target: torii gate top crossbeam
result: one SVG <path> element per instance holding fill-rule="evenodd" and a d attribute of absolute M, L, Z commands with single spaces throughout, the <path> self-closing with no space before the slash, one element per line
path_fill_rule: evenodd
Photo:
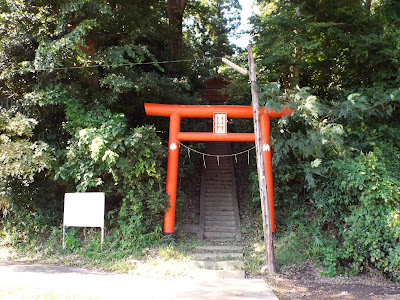
<path fill-rule="evenodd" d="M 227 118 L 253 118 L 253 111 L 251 106 L 242 106 L 226 105 L 222 106 L 218 105 L 173 105 L 150 103 L 144 103 L 145 109 L 147 115 L 168 117 L 173 114 L 177 114 L 181 117 L 202 118 L 212 118 L 214 112 L 222 111 L 227 113 Z M 271 118 L 281 117 L 285 115 L 291 115 L 294 109 L 289 109 L 285 108 L 279 112 L 277 112 L 270 110 L 265 111 L 265 107 L 260 107 L 260 115 L 266 115 Z"/>

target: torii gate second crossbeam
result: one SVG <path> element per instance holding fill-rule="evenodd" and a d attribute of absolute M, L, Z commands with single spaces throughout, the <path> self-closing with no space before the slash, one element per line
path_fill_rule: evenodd
<path fill-rule="evenodd" d="M 165 235 L 173 235 L 175 223 L 176 196 L 179 152 L 179 141 L 240 141 L 244 142 L 255 141 L 254 133 L 237 133 L 215 134 L 211 132 L 180 132 L 180 121 L 182 117 L 201 118 L 213 118 L 214 113 L 226 113 L 228 118 L 253 118 L 253 111 L 251 106 L 239 106 L 207 105 L 173 105 L 149 103 L 144 103 L 146 115 L 170 117 L 169 136 L 169 150 L 167 170 L 167 176 L 166 191 L 169 195 L 169 207 L 165 213 L 163 231 Z M 260 111 L 261 130 L 263 149 L 263 154 L 268 194 L 268 198 L 271 221 L 272 232 L 275 232 L 274 202 L 273 196 L 272 159 L 270 141 L 270 118 L 274 118 L 292 114 L 293 109 L 283 109 L 279 112 L 264 109 L 266 108 L 261 106 Z"/>

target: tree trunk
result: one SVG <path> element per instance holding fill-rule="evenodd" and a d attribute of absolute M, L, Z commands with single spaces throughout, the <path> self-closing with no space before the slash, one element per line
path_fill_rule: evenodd
<path fill-rule="evenodd" d="M 169 42 L 169 53 L 171 59 L 177 59 L 181 58 L 182 54 L 182 34 L 183 36 L 182 30 L 183 16 L 188 0 L 168 0 L 168 6 L 169 24 L 171 28 L 171 34 Z"/>
<path fill-rule="evenodd" d="M 271 275 L 276 273 L 273 239 L 269 207 L 268 194 L 265 174 L 264 161 L 262 152 L 263 150 L 260 125 L 259 103 L 256 79 L 255 64 L 251 44 L 249 44 L 247 48 L 248 52 L 249 74 L 251 84 L 251 88 L 253 112 L 253 117 L 255 138 L 257 167 L 259 182 L 263 226 L 264 239 L 266 255 L 266 264 L 268 272 Z"/>
<path fill-rule="evenodd" d="M 368 11 L 370 12 L 371 10 L 372 3 L 371 2 L 373 1 L 369 0 L 366 0 L 365 2 L 365 6 Z"/>

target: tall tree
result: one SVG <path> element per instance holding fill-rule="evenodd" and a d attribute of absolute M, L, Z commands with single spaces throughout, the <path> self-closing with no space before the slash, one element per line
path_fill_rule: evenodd
<path fill-rule="evenodd" d="M 388 47 L 394 37 L 391 28 L 399 22 L 383 12 L 390 6 L 396 5 L 394 1 L 377 2 L 372 13 L 368 2 L 362 0 L 342 1 L 319 1 L 303 0 L 301 1 L 260 1 L 261 13 L 254 21 L 254 31 L 259 57 L 268 69 L 269 79 L 273 81 L 279 80 L 285 89 L 293 89 L 297 84 L 315 87 L 323 93 L 322 88 L 327 92 L 326 87 L 332 92 L 336 89 L 361 85 L 369 86 L 374 82 L 387 79 L 396 76 L 396 62 L 391 58 L 396 56 L 396 47 Z"/>
<path fill-rule="evenodd" d="M 204 58 L 221 57 L 234 54 L 235 50 L 235 46 L 230 42 L 229 37 L 236 34 L 236 30 L 240 24 L 240 13 L 241 7 L 238 0 L 214 0 L 200 1 L 198 0 L 189 2 L 185 23 L 185 36 L 188 44 L 188 48 L 192 51 L 192 55 L 196 58 Z M 206 73 L 212 71 L 218 64 L 214 62 L 209 63 L 202 72 Z"/>
<path fill-rule="evenodd" d="M 179 59 L 182 55 L 182 42 L 183 38 L 182 34 L 183 24 L 183 18 L 185 10 L 188 0 L 168 0 L 168 9 L 169 23 L 171 27 L 171 36 L 169 42 L 169 53 L 171 59 Z"/>

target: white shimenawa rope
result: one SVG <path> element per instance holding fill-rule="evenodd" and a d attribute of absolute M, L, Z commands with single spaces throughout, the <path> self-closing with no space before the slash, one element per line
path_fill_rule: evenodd
<path fill-rule="evenodd" d="M 206 169 L 206 165 L 205 156 L 212 157 L 216 157 L 218 165 L 219 165 L 219 158 L 222 157 L 230 157 L 234 156 L 235 157 L 235 161 L 237 164 L 237 156 L 242 154 L 247 153 L 248 155 L 248 165 L 249 163 L 250 157 L 249 152 L 256 148 L 256 146 L 254 146 L 251 148 L 237 153 L 231 154 L 210 154 L 199 151 L 191 148 L 185 145 L 178 141 L 176 141 L 178 144 L 187 149 L 189 158 L 190 158 L 190 151 L 192 151 L 198 154 L 202 155 L 203 160 L 203 164 Z"/>

